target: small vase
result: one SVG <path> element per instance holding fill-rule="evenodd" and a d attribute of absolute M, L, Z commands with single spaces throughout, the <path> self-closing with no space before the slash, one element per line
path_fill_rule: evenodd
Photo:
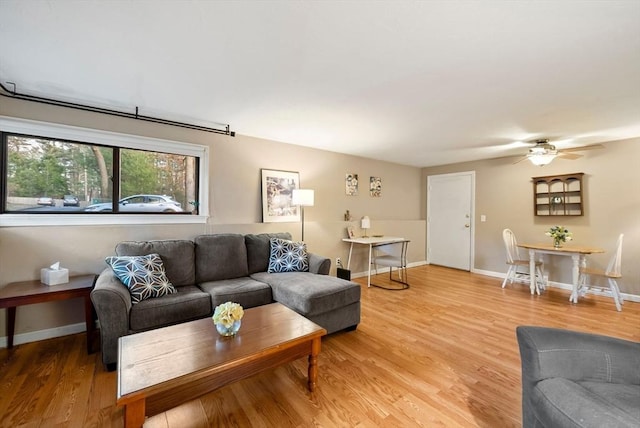
<path fill-rule="evenodd" d="M 554 239 L 554 248 L 561 248 L 561 240 L 559 239 Z"/>
<path fill-rule="evenodd" d="M 229 337 L 230 336 L 235 336 L 239 330 L 241 326 L 241 320 L 236 320 L 232 325 L 228 327 L 221 323 L 215 324 L 216 328 L 218 332 L 221 336 Z"/>

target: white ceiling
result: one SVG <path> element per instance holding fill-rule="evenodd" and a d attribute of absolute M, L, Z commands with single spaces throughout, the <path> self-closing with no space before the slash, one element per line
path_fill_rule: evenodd
<path fill-rule="evenodd" d="M 228 123 L 236 133 L 416 166 L 430 166 L 527 152 L 524 146 L 510 143 L 548 137 L 562 148 L 640 136 L 640 1 L 389 1 L 83 1 L 55 0 L 28 1 L 0 0 L 0 82 L 16 82 L 18 91 L 134 112 L 136 105 L 142 114 L 202 124 Z"/>

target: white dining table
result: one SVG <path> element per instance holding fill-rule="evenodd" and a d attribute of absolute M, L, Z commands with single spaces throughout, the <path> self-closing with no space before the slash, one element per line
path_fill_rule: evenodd
<path fill-rule="evenodd" d="M 572 267 L 572 291 L 569 300 L 573 303 L 578 303 L 579 285 L 579 277 L 580 267 L 586 267 L 586 255 L 596 253 L 604 253 L 603 249 L 595 247 L 582 246 L 576 245 L 564 245 L 560 247 L 555 247 L 551 244 L 518 244 L 518 247 L 527 249 L 529 254 L 530 270 L 530 286 L 531 294 L 535 293 L 535 260 L 536 254 L 548 254 L 564 256 L 570 256 L 573 262 Z"/>
<path fill-rule="evenodd" d="M 354 244 L 359 245 L 369 245 L 368 262 L 368 269 L 367 286 L 371 287 L 371 264 L 373 247 L 378 246 L 400 242 L 406 241 L 406 238 L 386 236 L 370 236 L 372 237 L 348 238 L 344 238 L 342 242 L 350 243 L 350 247 L 347 265 L 347 269 L 350 269 L 350 265 Z"/>

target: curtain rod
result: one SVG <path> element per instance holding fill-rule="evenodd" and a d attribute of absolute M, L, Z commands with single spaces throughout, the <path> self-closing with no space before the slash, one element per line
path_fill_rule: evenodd
<path fill-rule="evenodd" d="M 138 114 L 138 107 L 135 108 L 135 113 L 126 112 L 100 107 L 91 106 L 77 103 L 32 95 L 18 93 L 14 82 L 5 82 L 13 86 L 13 90 L 10 90 L 1 83 L 0 84 L 1 91 L 0 95 L 11 98 L 70 108 L 91 112 L 139 120 L 161 124 L 185 128 L 195 130 L 220 134 L 227 135 L 235 138 L 235 132 L 230 130 L 230 125 L 224 124 L 224 129 L 213 128 L 193 124 L 158 118 Z"/>

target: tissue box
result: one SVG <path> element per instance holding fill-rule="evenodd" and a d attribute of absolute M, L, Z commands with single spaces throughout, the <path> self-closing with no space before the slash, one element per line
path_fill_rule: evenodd
<path fill-rule="evenodd" d="M 49 268 L 41 268 L 41 282 L 47 285 L 57 285 L 67 283 L 69 282 L 69 278 L 68 269 L 62 268 L 56 270 Z"/>

